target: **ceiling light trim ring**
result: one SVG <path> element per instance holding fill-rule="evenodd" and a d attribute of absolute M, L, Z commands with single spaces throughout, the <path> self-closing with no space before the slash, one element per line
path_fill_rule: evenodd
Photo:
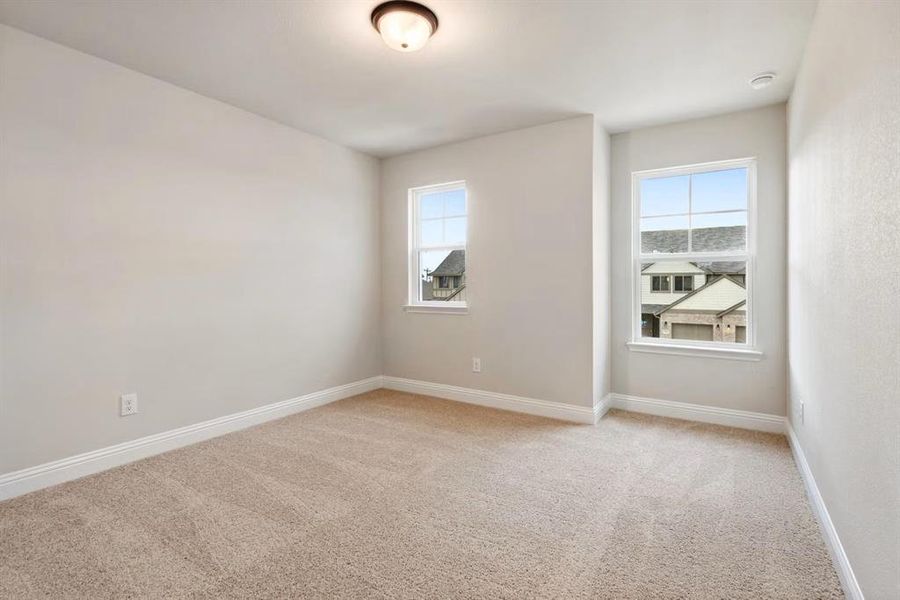
<path fill-rule="evenodd" d="M 431 36 L 437 31 L 439 23 L 437 16 L 432 10 L 425 6 L 416 2 L 409 0 L 390 0 L 375 7 L 371 14 L 371 24 L 380 32 L 378 21 L 386 14 L 397 11 L 404 11 L 416 14 L 424 18 L 430 23 L 432 31 Z"/>

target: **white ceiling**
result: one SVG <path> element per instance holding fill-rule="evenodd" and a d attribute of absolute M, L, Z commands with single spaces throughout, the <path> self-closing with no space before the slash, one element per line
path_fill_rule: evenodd
<path fill-rule="evenodd" d="M 0 19 L 4 23 L 374 155 L 384 156 L 593 112 L 610 132 L 770 104 L 788 98 L 815 8 L 815 0 L 760 1 L 652 0 L 645 1 L 423 0 L 440 17 L 439 31 L 419 53 L 404 54 L 387 49 L 369 23 L 370 12 L 379 0 L 284 1 L 139 0 L 1 0 Z M 746 82 L 753 75 L 770 69 L 780 74 L 774 86 L 754 92 Z"/>

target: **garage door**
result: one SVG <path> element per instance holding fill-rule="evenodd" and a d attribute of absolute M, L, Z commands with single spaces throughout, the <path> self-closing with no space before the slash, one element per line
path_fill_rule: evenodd
<path fill-rule="evenodd" d="M 746 343 L 746 326 L 736 326 L 736 336 L 735 341 L 738 343 Z"/>
<path fill-rule="evenodd" d="M 677 339 L 713 341 L 713 325 L 674 323 L 672 326 L 672 338 Z"/>

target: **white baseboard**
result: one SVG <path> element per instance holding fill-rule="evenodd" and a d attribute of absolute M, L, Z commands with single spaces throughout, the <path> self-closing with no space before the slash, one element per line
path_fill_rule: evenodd
<path fill-rule="evenodd" d="M 596 424 L 610 408 L 674 418 L 776 433 L 786 433 L 814 512 L 819 522 L 846 595 L 851 600 L 865 600 L 795 433 L 787 420 L 780 416 L 612 393 L 598 400 L 593 407 L 584 407 L 499 393 L 388 376 L 376 376 L 370 378 L 142 438 L 17 471 L 0 475 L 0 501 L 79 478 L 148 457 L 380 388 L 386 388 L 511 411 L 587 424 Z"/>
<path fill-rule="evenodd" d="M 672 401 L 647 398 L 615 393 L 610 394 L 612 408 L 628 411 L 693 421 L 729 426 L 739 428 L 776 433 L 785 433 L 785 417 L 767 414 Z"/>
<path fill-rule="evenodd" d="M 789 421 L 786 425 L 788 438 L 798 469 L 805 484 L 812 508 L 823 532 L 827 546 L 831 555 L 845 594 L 849 600 L 865 600 L 862 592 L 822 497 L 798 439 Z"/>
<path fill-rule="evenodd" d="M 430 396 L 509 411 L 517 412 L 575 422 L 591 424 L 595 423 L 595 407 L 579 406 L 506 394 L 389 376 L 383 376 L 383 386 L 389 389 Z"/>
<path fill-rule="evenodd" d="M 33 491 L 79 478 L 131 462 L 299 412 L 382 387 L 382 376 L 375 376 L 370 378 L 312 393 L 306 395 L 149 436 L 17 471 L 0 475 L 0 501 Z"/>
<path fill-rule="evenodd" d="M 612 401 L 611 394 L 609 394 L 599 399 L 594 406 L 594 424 L 597 424 L 609 410 L 612 406 Z"/>

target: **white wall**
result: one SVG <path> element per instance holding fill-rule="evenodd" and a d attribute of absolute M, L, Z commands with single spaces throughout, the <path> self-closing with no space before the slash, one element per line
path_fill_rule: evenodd
<path fill-rule="evenodd" d="M 382 161 L 383 321 L 384 373 L 389 375 L 585 406 L 593 404 L 593 270 L 592 209 L 593 198 L 594 120 L 589 116 L 443 146 Z M 467 268 L 468 315 L 453 315 L 405 313 L 401 308 L 407 301 L 407 196 L 408 188 L 466 179 L 469 199 L 469 238 Z M 482 358 L 482 373 L 471 373 L 471 357 Z"/>
<path fill-rule="evenodd" d="M 785 231 L 786 143 L 785 106 L 781 104 L 763 108 L 634 131 L 612 136 L 612 391 L 617 393 L 780 415 L 784 415 L 786 394 L 785 359 Z M 631 335 L 631 173 L 636 171 L 747 157 L 758 157 L 758 246 L 754 317 L 757 321 L 758 349 L 764 353 L 760 362 L 733 361 L 723 359 L 639 353 L 625 347 Z"/>
<path fill-rule="evenodd" d="M 823 2 L 819 6 L 789 109 L 789 177 L 790 203 L 789 224 L 790 418 L 837 532 L 866 599 L 900 598 L 900 326 L 897 319 L 900 276 L 895 258 L 900 249 L 900 2 Z M 804 419 L 799 418 L 800 402 L 804 403 Z"/>
<path fill-rule="evenodd" d="M 0 25 L 0 287 L 0 473 L 10 471 L 379 374 L 380 272 L 377 215 L 378 162 L 374 159 L 126 69 Z M 118 417 L 118 395 L 137 391 L 141 414 L 125 418 Z"/>

